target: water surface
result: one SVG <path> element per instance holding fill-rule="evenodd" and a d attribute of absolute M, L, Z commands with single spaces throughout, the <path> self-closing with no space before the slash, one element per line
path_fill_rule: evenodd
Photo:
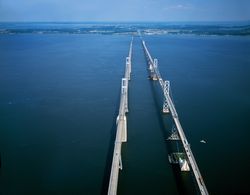
<path fill-rule="evenodd" d="M 105 192 L 115 130 L 115 120 L 119 104 L 120 83 L 124 72 L 125 58 L 128 54 L 131 35 L 51 34 L 1 34 L 0 39 L 0 147 L 2 164 L 0 176 L 0 190 L 2 194 L 100 194 Z M 247 169 L 250 162 L 248 141 L 250 124 L 248 119 L 250 115 L 249 89 L 250 77 L 250 41 L 249 37 L 231 36 L 156 35 L 144 37 L 153 56 L 158 58 L 162 77 L 171 81 L 172 95 L 184 129 L 210 194 L 224 194 L 249 192 L 248 182 L 250 182 Z M 191 194 L 195 191 L 190 174 L 181 174 L 168 163 L 167 155 L 171 149 L 165 141 L 172 126 L 171 120 L 161 114 L 162 95 L 158 85 L 147 79 L 146 63 L 139 37 L 134 39 L 132 73 L 129 92 L 128 142 L 123 145 L 122 155 L 124 168 L 120 174 L 118 190 L 119 194 L 177 194 L 183 192 Z M 200 143 L 200 139 L 205 139 L 207 144 Z"/>

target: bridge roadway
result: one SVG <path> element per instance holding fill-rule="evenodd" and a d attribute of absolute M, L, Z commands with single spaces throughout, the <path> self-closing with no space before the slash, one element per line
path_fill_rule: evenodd
<path fill-rule="evenodd" d="M 159 81 L 161 87 L 163 91 L 165 98 L 167 102 L 172 116 L 175 124 L 182 143 L 184 147 L 187 157 L 191 166 L 197 183 L 201 194 L 203 195 L 207 195 L 209 194 L 206 187 L 201 174 L 200 172 L 194 156 L 191 149 L 190 145 L 188 142 L 182 127 L 179 120 L 178 115 L 173 102 L 169 94 L 170 93 L 165 91 L 167 90 L 164 90 L 164 82 L 162 78 L 161 77 L 158 67 L 155 65 L 153 60 L 147 48 L 144 40 L 142 40 L 143 47 L 147 57 L 150 64 L 153 68 L 153 70 L 156 74 Z"/>
<path fill-rule="evenodd" d="M 122 162 L 121 153 L 122 143 L 127 141 L 127 125 L 126 114 L 128 111 L 128 81 L 130 80 L 131 68 L 132 47 L 133 43 L 133 37 L 130 44 L 129 55 L 126 59 L 125 73 L 125 77 L 123 79 L 122 77 L 121 88 L 121 95 L 120 100 L 119 115 L 118 115 L 116 123 L 117 123 L 117 128 L 115 142 L 113 156 L 112 164 L 109 183 L 108 194 L 109 195 L 115 195 L 117 194 L 117 190 L 119 174 L 119 169 L 122 170 Z"/>

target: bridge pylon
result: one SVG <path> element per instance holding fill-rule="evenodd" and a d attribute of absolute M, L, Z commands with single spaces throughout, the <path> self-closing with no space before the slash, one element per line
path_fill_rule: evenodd
<path fill-rule="evenodd" d="M 151 63 L 149 63 L 149 69 L 152 73 L 153 71 L 153 67 Z"/>
<path fill-rule="evenodd" d="M 162 112 L 165 114 L 165 113 L 169 113 L 170 112 L 169 107 L 169 106 L 165 97 L 165 95 L 169 94 L 170 84 L 170 82 L 166 80 L 165 82 L 164 80 L 164 99 Z"/>
<path fill-rule="evenodd" d="M 157 70 L 158 64 L 158 59 L 155 58 L 153 62 L 154 64 L 153 65 L 155 70 Z"/>
<path fill-rule="evenodd" d="M 151 72 L 151 79 L 155 81 L 159 79 L 158 78 L 156 71 L 158 66 L 158 60 L 156 59 L 154 59 L 153 64 L 151 62 L 150 65 L 151 70 L 150 68 Z"/>

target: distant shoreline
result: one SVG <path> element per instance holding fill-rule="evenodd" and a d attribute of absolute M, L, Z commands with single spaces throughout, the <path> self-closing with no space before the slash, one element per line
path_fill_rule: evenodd
<path fill-rule="evenodd" d="M 165 22 L 167 23 L 159 22 L 137 23 L 133 22 L 129 23 L 109 22 L 85 22 L 81 23 L 53 22 L 0 22 L 0 34 L 105 34 L 110 35 L 114 34 L 129 35 L 136 35 L 139 29 L 143 35 L 164 35 L 168 34 L 175 35 L 183 34 L 192 35 L 217 35 L 222 36 L 226 35 L 241 36 L 250 36 L 250 22 L 246 21 L 246 22 L 185 22 Z"/>

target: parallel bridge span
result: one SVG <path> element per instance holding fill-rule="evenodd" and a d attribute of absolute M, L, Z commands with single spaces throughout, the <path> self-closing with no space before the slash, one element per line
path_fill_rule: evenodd
<path fill-rule="evenodd" d="M 204 181 L 200 172 L 194 156 L 191 149 L 184 132 L 179 120 L 178 115 L 173 102 L 170 96 L 169 92 L 170 82 L 168 81 L 163 81 L 158 68 L 158 62 L 155 58 L 154 61 L 148 50 L 146 46 L 146 44 L 144 40 L 142 40 L 142 43 L 144 50 L 146 56 L 148 61 L 150 72 L 151 70 L 151 78 L 154 80 L 158 80 L 161 87 L 163 91 L 163 94 L 165 98 L 165 103 L 168 105 L 163 105 L 166 107 L 170 109 L 171 115 L 173 119 L 179 135 L 182 143 L 185 150 L 186 155 L 191 166 L 196 180 L 196 182 L 199 188 L 200 193 L 203 195 L 207 195 L 209 194 L 205 185 Z"/>
<path fill-rule="evenodd" d="M 109 182 L 108 195 L 116 195 L 117 193 L 118 182 L 119 174 L 119 169 L 122 170 L 122 162 L 121 153 L 122 143 L 127 141 L 127 123 L 126 114 L 128 111 L 128 83 L 130 79 L 131 69 L 132 45 L 133 47 L 133 37 L 130 44 L 129 55 L 126 59 L 125 74 L 124 78 L 122 78 L 121 87 L 120 105 L 119 110 L 119 114 L 117 117 L 117 122 L 116 120 L 117 127 L 113 157 L 111 171 L 110 178 Z"/>

